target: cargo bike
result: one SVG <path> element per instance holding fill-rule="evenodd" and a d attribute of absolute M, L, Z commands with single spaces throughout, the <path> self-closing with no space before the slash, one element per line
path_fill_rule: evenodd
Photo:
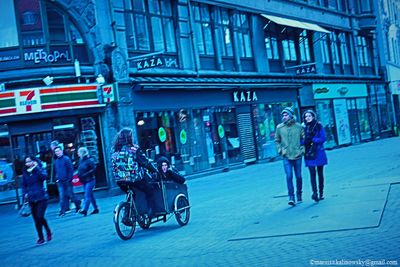
<path fill-rule="evenodd" d="M 114 214 L 114 222 L 117 234 L 122 240 L 128 240 L 132 238 L 138 225 L 144 230 L 148 229 L 151 224 L 162 221 L 165 222 L 170 218 L 174 216 L 180 226 L 184 226 L 189 222 L 190 214 L 190 207 L 187 186 L 186 184 L 179 184 L 173 181 L 167 181 L 163 180 L 155 181 L 149 182 L 153 188 L 153 203 L 147 203 L 146 195 L 143 191 L 139 190 L 137 184 L 129 180 L 120 180 L 116 181 L 117 185 L 126 193 L 126 200 L 121 202 L 115 207 Z"/>

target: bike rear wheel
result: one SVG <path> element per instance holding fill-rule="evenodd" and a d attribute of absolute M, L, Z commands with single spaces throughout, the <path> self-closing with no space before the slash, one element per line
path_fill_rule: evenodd
<path fill-rule="evenodd" d="M 115 209 L 115 217 L 114 222 L 117 234 L 123 240 L 129 240 L 134 234 L 136 227 L 136 211 L 134 207 L 131 208 L 129 203 L 127 202 L 121 202 Z"/>

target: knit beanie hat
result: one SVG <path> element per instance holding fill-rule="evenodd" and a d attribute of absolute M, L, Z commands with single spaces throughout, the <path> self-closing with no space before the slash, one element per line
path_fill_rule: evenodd
<path fill-rule="evenodd" d="M 303 120 L 305 120 L 305 117 L 306 113 L 310 113 L 313 117 L 315 120 L 317 117 L 317 116 L 315 112 L 313 110 L 309 109 L 310 110 L 306 110 L 303 114 Z"/>
<path fill-rule="evenodd" d="M 290 107 L 285 107 L 281 112 L 281 114 L 286 113 L 292 118 L 294 116 L 294 112 L 292 108 Z"/>

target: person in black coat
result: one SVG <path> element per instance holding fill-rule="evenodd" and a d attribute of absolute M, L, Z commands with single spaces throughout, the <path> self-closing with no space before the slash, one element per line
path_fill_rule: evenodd
<path fill-rule="evenodd" d="M 157 167 L 162 180 L 171 181 L 181 184 L 185 183 L 186 179 L 177 171 L 172 168 L 171 169 L 170 163 L 167 158 L 163 157 L 160 157 L 157 161 Z"/>
<path fill-rule="evenodd" d="M 78 176 L 84 188 L 84 205 L 83 209 L 78 212 L 86 217 L 89 207 L 91 203 L 94 209 L 90 214 L 95 214 L 99 213 L 99 210 L 93 192 L 96 183 L 95 178 L 95 174 L 96 166 L 92 158 L 90 158 L 88 149 L 85 147 L 80 147 L 78 150 L 78 155 L 80 158 L 78 169 Z"/>
<path fill-rule="evenodd" d="M 32 156 L 27 156 L 24 161 L 26 166 L 23 168 L 23 172 L 22 189 L 24 201 L 28 201 L 32 211 L 32 215 L 39 238 L 36 243 L 37 245 L 41 245 L 45 243 L 43 232 L 43 227 L 45 228 L 47 235 L 47 241 L 52 240 L 52 233 L 45 218 L 45 213 L 47 208 L 48 202 L 48 196 L 46 191 L 44 187 L 44 181 L 48 179 L 46 172 L 42 167 L 40 161 L 36 157 Z"/>

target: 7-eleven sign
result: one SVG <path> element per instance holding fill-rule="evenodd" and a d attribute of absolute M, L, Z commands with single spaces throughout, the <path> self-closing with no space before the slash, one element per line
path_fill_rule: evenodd
<path fill-rule="evenodd" d="M 109 84 L 107 85 L 103 85 L 102 87 L 103 99 L 103 103 L 110 103 L 115 101 L 115 89 L 114 84 Z"/>
<path fill-rule="evenodd" d="M 38 88 L 34 88 L 32 89 L 20 90 L 16 95 L 16 101 L 17 113 L 23 113 L 36 112 L 41 111 L 41 104 L 39 90 Z"/>

